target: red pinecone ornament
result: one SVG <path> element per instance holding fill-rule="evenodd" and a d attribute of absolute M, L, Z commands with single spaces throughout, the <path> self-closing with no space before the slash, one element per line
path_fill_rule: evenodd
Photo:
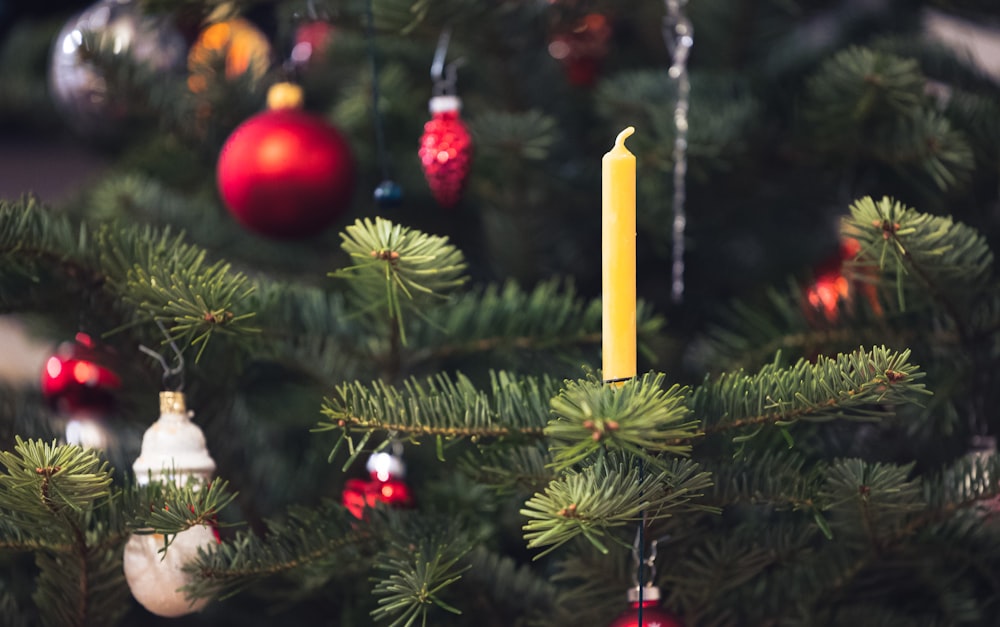
<path fill-rule="evenodd" d="M 472 138 L 460 117 L 461 101 L 457 96 L 452 95 L 434 96 L 430 102 L 430 111 L 433 117 L 425 125 L 418 152 L 428 183 L 437 202 L 444 208 L 450 208 L 457 204 L 460 199 L 471 166 L 472 152 Z"/>

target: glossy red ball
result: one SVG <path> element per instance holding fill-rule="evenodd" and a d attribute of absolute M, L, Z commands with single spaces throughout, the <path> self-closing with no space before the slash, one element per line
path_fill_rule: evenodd
<path fill-rule="evenodd" d="M 289 239 L 315 235 L 341 217 L 348 209 L 355 187 L 356 167 L 349 145 L 339 131 L 317 116 L 295 109 L 262 112 L 252 117 L 235 129 L 222 148 L 217 165 L 217 183 L 222 200 L 236 220 L 250 230 L 270 238 Z"/>
<path fill-rule="evenodd" d="M 78 332 L 74 341 L 61 344 L 55 353 L 46 361 L 41 374 L 41 390 L 53 409 L 63 414 L 92 413 L 105 413 L 111 410 L 115 402 L 115 392 L 121 385 L 121 378 L 111 367 L 111 357 L 101 350 L 89 336 Z"/>
<path fill-rule="evenodd" d="M 364 509 L 374 507 L 380 502 L 393 507 L 411 507 L 414 503 L 412 492 L 406 483 L 398 479 L 391 478 L 386 481 L 354 479 L 348 480 L 342 493 L 342 503 L 356 518 L 363 519 L 365 515 Z"/>
<path fill-rule="evenodd" d="M 684 627 L 683 621 L 660 608 L 658 602 L 653 601 L 642 603 L 642 623 L 639 622 L 639 603 L 630 603 L 630 608 L 621 614 L 609 627 Z"/>

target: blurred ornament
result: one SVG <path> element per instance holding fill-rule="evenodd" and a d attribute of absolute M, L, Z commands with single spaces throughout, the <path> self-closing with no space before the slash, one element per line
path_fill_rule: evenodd
<path fill-rule="evenodd" d="M 81 414 L 100 415 L 108 413 L 115 406 L 115 392 L 121 385 L 121 380 L 112 367 L 114 359 L 111 352 L 98 347 L 90 336 L 82 332 L 77 333 L 74 342 L 63 342 L 46 362 L 41 375 L 41 391 L 54 410 L 61 414 L 73 417 Z"/>
<path fill-rule="evenodd" d="M 190 420 L 194 412 L 187 411 L 184 396 L 181 392 L 164 391 L 160 393 L 160 416 L 143 434 L 140 454 L 133 464 L 133 470 L 139 485 L 146 485 L 152 482 L 172 483 L 179 487 L 185 487 L 192 479 L 197 483 L 204 483 L 211 479 L 216 466 L 207 449 L 205 437 L 201 429 Z"/>
<path fill-rule="evenodd" d="M 191 599 L 180 589 L 192 582 L 193 575 L 183 570 L 184 565 L 197 557 L 200 549 L 206 549 L 216 544 L 217 540 L 212 528 L 198 524 L 171 537 L 169 546 L 162 552 L 166 545 L 165 536 L 158 534 L 132 534 L 124 546 L 123 567 L 126 580 L 135 599 L 151 613 L 164 617 L 176 617 L 199 611 L 209 602 L 207 598 Z"/>
<path fill-rule="evenodd" d="M 612 622 L 609 627 L 683 627 L 683 623 L 680 619 L 665 611 L 660 606 L 660 591 L 656 586 L 646 585 L 641 588 L 637 586 L 629 589 L 627 595 L 629 607 Z M 642 593 L 642 600 L 640 603 L 639 597 L 640 589 Z M 641 623 L 639 617 L 641 607 Z"/>
<path fill-rule="evenodd" d="M 191 599 L 180 589 L 192 582 L 192 575 L 182 570 L 185 564 L 197 557 L 199 549 L 219 543 L 218 531 L 213 527 L 199 524 L 173 536 L 164 554 L 165 538 L 162 534 L 135 533 L 130 536 L 124 548 L 123 561 L 124 573 L 133 596 L 149 611 L 159 616 L 176 617 L 201 610 L 209 599 Z M 187 411 L 184 394 L 174 391 L 160 392 L 160 416 L 144 434 L 140 454 L 133 465 L 137 483 L 143 486 L 155 481 L 183 487 L 194 481 L 192 488 L 198 489 L 210 480 L 216 466 L 207 449 L 204 434 L 191 420 L 194 412 Z"/>
<path fill-rule="evenodd" d="M 267 108 L 271 110 L 288 109 L 301 109 L 304 101 L 304 92 L 301 86 L 291 82 L 284 81 L 273 84 L 269 89 L 267 93 Z"/>
<path fill-rule="evenodd" d="M 293 66 L 301 68 L 320 64 L 326 59 L 336 31 L 332 25 L 326 21 L 317 19 L 301 23 L 295 30 L 293 47 L 290 56 L 290 60 Z"/>
<path fill-rule="evenodd" d="M 471 167 L 473 146 L 471 136 L 459 115 L 461 104 L 460 98 L 454 95 L 441 95 L 431 98 L 429 107 L 433 118 L 425 124 L 418 153 L 427 181 L 436 200 L 442 207 L 449 208 L 457 204 L 459 200 Z"/>
<path fill-rule="evenodd" d="M 143 14 L 138 2 L 130 0 L 102 0 L 70 19 L 57 36 L 52 48 L 49 69 L 50 91 L 58 109 L 72 127 L 79 132 L 92 137 L 108 137 L 114 134 L 135 108 L 134 99 L 123 86 L 115 84 L 114 69 L 98 66 L 93 60 L 105 52 L 126 59 L 129 63 L 145 65 L 150 71 L 160 74 L 182 70 L 187 47 L 185 39 L 166 16 Z"/>
<path fill-rule="evenodd" d="M 261 79 L 270 68 L 272 52 L 270 44 L 264 34 L 248 20 L 238 17 L 225 21 L 213 23 L 202 30 L 189 52 L 187 60 L 189 73 L 188 88 L 195 93 L 201 93 L 207 90 L 209 85 L 223 81 L 233 81 L 246 75 L 257 80 Z"/>
<path fill-rule="evenodd" d="M 822 313 L 828 322 L 836 322 L 842 307 L 852 304 L 856 292 L 862 292 L 874 313 L 881 314 L 882 310 L 875 286 L 867 281 L 850 279 L 844 271 L 844 263 L 855 259 L 861 251 L 861 244 L 855 238 L 845 238 L 841 243 L 836 254 L 825 260 L 814 269 L 815 281 L 806 289 L 806 299 L 813 310 Z"/>
<path fill-rule="evenodd" d="M 267 237 L 283 239 L 304 237 L 316 234 L 344 214 L 348 208 L 354 191 L 356 166 L 349 146 L 340 132 L 321 118 L 296 109 L 260 112 L 237 127 L 222 147 L 217 166 L 217 183 L 222 198 L 233 217 L 248 229 Z"/>
<path fill-rule="evenodd" d="M 562 63 L 570 83 L 580 87 L 590 87 L 595 83 L 608 52 L 612 31 L 610 23 L 606 16 L 598 13 L 590 13 L 574 23 L 570 29 L 556 33 L 549 38 L 548 51 L 551 56 Z"/>
<path fill-rule="evenodd" d="M 376 188 L 373 195 L 375 201 L 378 206 L 382 208 L 394 208 L 399 206 L 402 200 L 403 193 L 401 187 L 393 181 L 389 180 L 383 180 Z"/>
<path fill-rule="evenodd" d="M 356 518 L 364 519 L 364 509 L 373 507 L 378 503 L 383 503 L 393 507 L 411 507 L 414 503 L 413 495 L 408 485 L 402 480 L 405 475 L 405 466 L 399 456 L 384 452 L 372 454 L 366 465 L 370 478 L 369 480 L 355 479 L 348 480 L 342 493 L 342 503 Z"/>

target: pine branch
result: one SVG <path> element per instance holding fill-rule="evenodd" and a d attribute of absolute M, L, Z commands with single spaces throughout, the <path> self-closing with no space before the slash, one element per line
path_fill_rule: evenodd
<path fill-rule="evenodd" d="M 420 361 L 509 349 L 534 351 L 571 349 L 575 347 L 600 344 L 600 300 L 584 301 L 571 284 L 553 280 L 539 283 L 530 291 L 525 291 L 512 281 L 500 285 L 494 284 L 456 296 L 446 307 L 431 308 L 423 319 L 415 320 L 408 329 L 410 361 Z M 637 305 L 637 331 L 640 341 L 653 337 L 665 324 L 663 318 L 655 314 L 647 303 L 642 302 Z"/>
<path fill-rule="evenodd" d="M 441 438 L 470 438 L 520 436 L 537 437 L 541 435 L 549 413 L 548 402 L 556 390 L 556 383 L 547 377 L 520 377 L 501 371 L 490 373 L 490 391 L 479 390 L 465 375 L 458 374 L 454 377 L 441 373 L 422 381 L 411 378 L 398 387 L 379 381 L 366 385 L 357 381 L 337 386 L 336 396 L 325 399 L 321 412 L 327 417 L 317 426 L 317 431 L 340 430 L 340 437 L 331 453 L 331 458 L 346 440 L 353 460 L 373 432 L 390 432 L 403 437 L 435 436 L 441 444 Z M 355 441 L 354 433 L 363 433 L 361 440 Z"/>
<path fill-rule="evenodd" d="M 740 371 L 724 374 L 714 381 L 707 381 L 695 389 L 689 400 L 690 409 L 703 420 L 705 434 L 711 435 L 736 429 L 753 430 L 736 441 L 745 441 L 766 426 L 776 426 L 783 429 L 800 420 L 820 422 L 841 418 L 857 420 L 874 420 L 893 415 L 895 405 L 916 403 L 919 395 L 928 394 L 923 384 L 918 382 L 925 375 L 909 362 L 909 351 L 897 352 L 881 347 L 866 351 L 862 349 L 832 358 L 818 356 L 814 364 L 802 359 L 789 368 L 781 368 L 777 359 L 752 376 Z"/>
<path fill-rule="evenodd" d="M 552 459 L 547 447 L 540 441 L 533 445 L 506 447 L 493 445 L 487 448 L 480 454 L 469 454 L 459 460 L 459 467 L 464 474 L 502 494 L 517 493 L 531 493 L 543 489 L 554 476 L 550 463 Z"/>
<path fill-rule="evenodd" d="M 552 442 L 553 464 L 557 470 L 568 468 L 585 460 L 599 451 L 622 451 L 652 461 L 659 454 L 686 455 L 691 447 L 689 440 L 697 436 L 697 421 L 689 419 L 690 411 L 684 404 L 685 389 L 677 385 L 664 390 L 664 374 L 648 373 L 619 387 L 609 386 L 595 379 L 566 382 L 559 395 L 552 399 L 551 406 L 556 417 L 545 427 L 545 435 Z"/>
<path fill-rule="evenodd" d="M 947 311 L 966 338 L 965 318 L 959 310 L 982 290 L 992 279 L 993 256 L 984 237 L 974 229 L 951 219 L 917 212 L 888 197 L 876 202 L 869 196 L 852 203 L 850 217 L 845 220 L 844 232 L 861 243 L 864 256 L 872 263 L 875 259 L 883 275 L 894 276 L 900 306 L 905 307 L 906 295 L 928 294 Z"/>
<path fill-rule="evenodd" d="M 350 279 L 350 288 L 357 299 L 361 310 L 385 309 L 387 320 L 396 321 L 404 345 L 406 341 L 404 319 L 404 313 L 418 313 L 429 297 L 445 298 L 445 292 L 461 285 L 468 279 L 463 273 L 466 268 L 463 254 L 444 237 L 431 236 L 402 226 L 381 218 L 357 220 L 354 225 L 348 226 L 341 235 L 343 249 L 354 261 L 355 265 L 339 269 L 329 276 Z"/>
<path fill-rule="evenodd" d="M 539 558 L 581 535 L 602 552 L 609 551 L 602 540 L 610 530 L 642 519 L 655 520 L 690 511 L 713 511 L 710 507 L 702 506 L 696 501 L 711 484 L 710 474 L 699 471 L 699 465 L 689 460 L 671 459 L 644 471 L 636 459 L 629 462 L 618 456 L 606 456 L 577 471 L 569 472 L 553 480 L 543 492 L 536 493 L 519 512 L 530 520 L 522 527 L 529 548 L 544 548 Z"/>
<path fill-rule="evenodd" d="M 329 565 L 359 559 L 359 552 L 370 546 L 373 530 L 359 525 L 341 505 L 327 502 L 314 508 L 295 507 L 289 511 L 285 520 L 267 520 L 267 537 L 262 537 L 246 532 L 239 532 L 234 539 L 219 545 L 209 552 L 203 552 L 184 568 L 195 578 L 185 589 L 192 597 L 231 596 L 251 585 L 270 577 L 308 566 L 324 565 L 328 577 L 334 574 Z"/>

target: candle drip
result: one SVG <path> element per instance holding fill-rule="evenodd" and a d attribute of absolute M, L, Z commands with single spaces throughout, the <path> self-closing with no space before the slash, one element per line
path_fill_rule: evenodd
<path fill-rule="evenodd" d="M 665 0 L 667 14 L 663 20 L 663 34 L 666 46 L 672 58 L 672 64 L 668 71 L 669 76 L 677 82 L 677 98 L 674 113 L 674 121 L 676 131 L 673 154 L 673 227 L 672 234 L 673 252 L 671 296 L 674 303 L 682 302 L 684 289 L 684 235 L 686 224 L 685 202 L 686 196 L 687 143 L 690 84 L 687 68 L 688 57 L 693 43 L 693 25 L 682 9 L 688 0 Z"/>

